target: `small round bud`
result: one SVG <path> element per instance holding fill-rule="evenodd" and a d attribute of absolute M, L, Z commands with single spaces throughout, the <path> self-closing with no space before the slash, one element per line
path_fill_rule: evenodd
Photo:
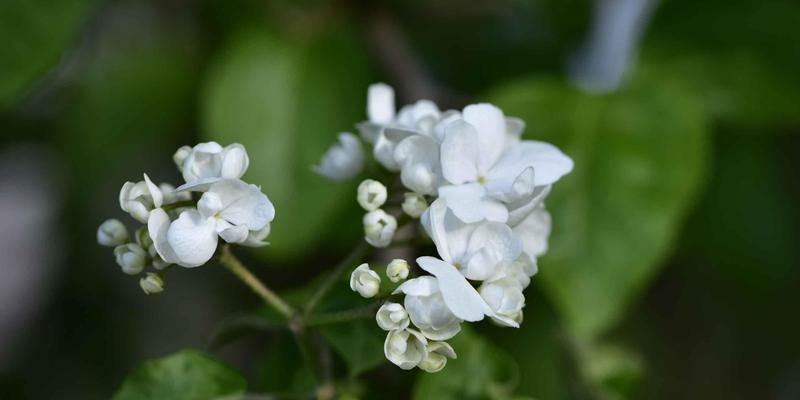
<path fill-rule="evenodd" d="M 145 294 L 154 294 L 162 292 L 164 289 L 164 281 L 158 274 L 154 273 L 148 272 L 145 277 L 140 279 L 139 283 L 141 288 Z"/>
<path fill-rule="evenodd" d="M 397 228 L 397 221 L 393 216 L 388 214 L 381 209 L 377 209 L 366 214 L 363 218 L 363 222 L 365 234 L 365 240 L 372 246 L 381 248 L 386 247 L 391 243 Z"/>
<path fill-rule="evenodd" d="M 127 244 L 119 245 L 114 250 L 117 264 L 121 267 L 123 272 L 127 274 L 134 275 L 141 273 L 145 267 L 146 263 L 147 255 L 146 251 L 139 245 L 135 243 L 129 243 Z"/>
<path fill-rule="evenodd" d="M 412 192 L 407 192 L 409 193 L 405 193 L 405 197 L 402 206 L 403 211 L 408 215 L 413 218 L 419 218 L 423 213 L 427 209 L 428 205 L 424 195 Z"/>
<path fill-rule="evenodd" d="M 187 157 L 193 152 L 192 148 L 188 146 L 182 146 L 175 152 L 173 156 L 173 160 L 176 165 L 180 171 L 182 171 L 184 162 Z"/>
<path fill-rule="evenodd" d="M 113 247 L 123 244 L 129 239 L 129 234 L 127 229 L 123 223 L 116 219 L 108 219 L 100 225 L 97 231 L 97 240 L 99 244 L 104 246 Z"/>
<path fill-rule="evenodd" d="M 426 372 L 433 373 L 440 371 L 445 367 L 448 358 L 455 359 L 457 356 L 453 348 L 447 342 L 430 342 L 427 348 L 427 353 L 424 359 L 419 363 L 418 367 Z"/>
<path fill-rule="evenodd" d="M 366 179 L 359 184 L 357 192 L 357 200 L 360 206 L 367 211 L 373 211 L 381 207 L 386 202 L 388 194 L 385 186 L 381 183 L 375 180 L 370 179 Z"/>
<path fill-rule="evenodd" d="M 410 321 L 408 315 L 403 306 L 397 303 L 388 302 L 382 305 L 376 314 L 376 321 L 380 328 L 384 330 L 389 331 L 408 328 Z"/>
<path fill-rule="evenodd" d="M 379 291 L 381 279 L 377 273 L 369 268 L 368 264 L 366 263 L 360 265 L 352 272 L 350 280 L 350 286 L 352 290 L 359 293 L 363 298 L 370 298 L 375 296 Z"/>
<path fill-rule="evenodd" d="M 396 283 L 400 281 L 404 280 L 408 277 L 410 268 L 408 262 L 402 259 L 393 259 L 387 266 L 386 273 L 388 277 L 392 282 Z"/>

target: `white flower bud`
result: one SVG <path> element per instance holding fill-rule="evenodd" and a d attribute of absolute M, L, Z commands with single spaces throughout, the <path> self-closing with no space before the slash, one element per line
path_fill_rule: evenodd
<path fill-rule="evenodd" d="M 407 192 L 409 193 L 405 193 L 405 197 L 402 204 L 402 208 L 405 213 L 413 218 L 419 218 L 423 213 L 427 209 L 428 205 L 424 195 L 412 192 Z"/>
<path fill-rule="evenodd" d="M 145 180 L 137 183 L 130 182 L 126 182 L 120 190 L 119 199 L 120 207 L 123 211 L 127 212 L 138 221 L 142 223 L 147 223 L 151 210 L 161 207 L 163 202 L 163 194 L 159 188 L 150 181 L 149 177 L 145 174 Z"/>
<path fill-rule="evenodd" d="M 409 325 L 409 320 L 408 315 L 402 305 L 395 303 L 388 302 L 382 305 L 376 314 L 376 321 L 380 328 L 387 331 L 396 330 L 401 330 L 407 328 Z"/>
<path fill-rule="evenodd" d="M 173 156 L 173 160 L 177 167 L 179 171 L 182 171 L 185 159 L 192 153 L 192 148 L 186 145 L 181 147 L 175 152 Z"/>
<path fill-rule="evenodd" d="M 417 366 L 427 356 L 427 341 L 423 335 L 416 331 L 411 329 L 399 330 L 390 331 L 387 336 L 384 345 L 384 351 L 385 355 L 388 360 L 402 369 L 409 370 Z"/>
<path fill-rule="evenodd" d="M 196 144 L 182 162 L 182 174 L 187 184 L 201 180 L 228 179 L 238 179 L 244 174 L 249 165 L 249 158 L 245 149 L 241 144 L 236 143 L 223 147 L 214 141 Z"/>
<path fill-rule="evenodd" d="M 426 357 L 419 363 L 418 367 L 426 372 L 433 373 L 440 371 L 445 367 L 448 358 L 455 359 L 457 356 L 453 348 L 446 342 L 432 342 L 428 344 Z"/>
<path fill-rule="evenodd" d="M 453 314 L 445 302 L 439 287 L 438 280 L 431 276 L 423 276 L 406 281 L 395 291 L 405 293 L 404 305 L 411 321 L 422 333 L 426 337 L 432 340 L 447 340 L 455 336 L 461 329 L 461 320 Z"/>
<path fill-rule="evenodd" d="M 134 275 L 141 273 L 146 265 L 147 253 L 141 246 L 135 243 L 130 243 L 117 246 L 114 250 L 114 256 L 115 254 L 117 264 L 121 267 L 123 272 L 127 274 Z"/>
<path fill-rule="evenodd" d="M 156 254 L 154 248 L 152 239 L 150 237 L 147 227 L 140 227 L 135 233 L 135 239 L 137 244 L 138 244 L 151 255 Z"/>
<path fill-rule="evenodd" d="M 387 247 L 391 242 L 397 228 L 397 221 L 393 216 L 388 214 L 381 209 L 377 209 L 366 214 L 363 218 L 363 222 L 365 233 L 365 240 L 371 245 L 375 247 Z"/>
<path fill-rule="evenodd" d="M 97 231 L 97 240 L 99 244 L 103 246 L 114 247 L 125 243 L 129 238 L 129 234 L 127 229 L 122 222 L 116 219 L 108 219 L 100 225 Z"/>
<path fill-rule="evenodd" d="M 408 262 L 402 259 L 393 259 L 387 266 L 386 273 L 388 277 L 392 282 L 396 283 L 400 281 L 404 280 L 408 277 L 410 268 Z"/>
<path fill-rule="evenodd" d="M 381 183 L 375 180 L 367 179 L 362 181 L 358 187 L 357 194 L 357 201 L 362 208 L 367 211 L 373 211 L 381 207 L 386 202 L 388 194 L 385 186 Z"/>
<path fill-rule="evenodd" d="M 161 256 L 156 253 L 156 254 L 152 255 L 152 264 L 155 269 L 161 271 L 159 270 L 163 270 L 168 266 L 172 264 L 167 262 L 160 257 Z"/>
<path fill-rule="evenodd" d="M 370 298 L 376 295 L 379 291 L 381 279 L 377 273 L 369 268 L 368 264 L 366 263 L 360 265 L 352 272 L 350 280 L 350 286 L 352 290 L 358 292 L 363 297 Z"/>
<path fill-rule="evenodd" d="M 495 313 L 496 315 L 507 318 L 519 324 L 522 319 L 522 309 L 525 304 L 525 299 L 522 291 L 522 287 L 518 280 L 511 277 L 496 280 L 484 282 L 478 290 L 481 296 Z M 497 318 L 492 319 L 500 325 L 509 326 L 509 324 Z"/>
<path fill-rule="evenodd" d="M 164 283 L 162 278 L 157 274 L 148 272 L 145 277 L 140 279 L 139 283 L 141 288 L 145 294 L 154 294 L 162 292 L 164 289 Z"/>
<path fill-rule="evenodd" d="M 332 180 L 339 181 L 350 179 L 359 174 L 363 168 L 364 158 L 361 144 L 356 136 L 350 133 L 341 133 L 339 136 L 339 143 L 333 145 L 324 155 L 320 163 L 312 168 L 317 173 Z"/>

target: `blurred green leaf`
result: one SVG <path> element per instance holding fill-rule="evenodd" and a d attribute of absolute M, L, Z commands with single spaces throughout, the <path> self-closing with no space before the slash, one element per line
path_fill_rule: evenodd
<path fill-rule="evenodd" d="M 72 0 L 58 1 L 34 0 L 5 0 L 0 5 L 0 35 L 3 39 L 3 44 L 0 48 L 0 108 L 7 107 L 17 101 L 32 84 L 57 63 L 67 47 L 75 40 L 93 2 L 92 0 Z"/>
<path fill-rule="evenodd" d="M 113 400 L 203 400 L 243 393 L 246 388 L 245 379 L 237 372 L 229 367 L 218 362 L 203 353 L 191 350 L 185 350 L 173 355 L 158 359 L 147 361 L 126 378 L 119 390 L 113 396 Z"/>
<path fill-rule="evenodd" d="M 511 115 L 520 117 L 527 122 L 526 138 L 552 142 L 561 148 L 575 160 L 575 170 L 557 185 L 547 203 L 553 215 L 554 224 L 550 251 L 540 262 L 539 280 L 574 334 L 581 338 L 591 338 L 603 332 L 617 321 L 654 274 L 667 250 L 704 175 L 707 138 L 707 122 L 700 107 L 691 95 L 655 77 L 638 76 L 626 87 L 614 94 L 603 96 L 588 95 L 561 82 L 545 78 L 531 79 L 510 83 L 487 97 Z"/>
<path fill-rule="evenodd" d="M 578 353 L 584 374 L 588 379 L 598 397 L 602 399 L 619 400 L 631 398 L 634 388 L 641 378 L 643 366 L 639 356 L 625 347 L 605 343 L 585 346 Z"/>
<path fill-rule="evenodd" d="M 420 372 L 414 390 L 414 399 L 460 400 L 467 399 L 512 399 L 519 380 L 518 366 L 510 355 L 474 332 L 467 326 L 463 326 L 461 332 L 449 342 L 457 354 L 457 359 L 449 360 L 445 368 L 437 373 Z"/>
<path fill-rule="evenodd" d="M 327 339 L 331 346 L 342 358 L 346 362 L 350 376 L 354 377 L 385 362 L 383 351 L 383 345 L 386 334 L 376 324 L 373 318 L 357 320 L 352 322 L 327 325 L 320 328 L 320 332 Z"/>
<path fill-rule="evenodd" d="M 354 185 L 329 182 L 312 172 L 311 166 L 317 163 L 325 151 L 336 139 L 337 132 L 352 129 L 354 122 L 364 119 L 365 92 L 371 78 L 363 50 L 350 31 L 338 31 L 314 41 L 289 40 L 263 31 L 249 30 L 236 35 L 228 44 L 211 69 L 203 94 L 203 125 L 206 138 L 224 143 L 240 142 L 246 145 L 251 155 L 251 163 L 246 179 L 262 186 L 277 208 L 277 217 L 273 226 L 274 237 L 268 250 L 269 255 L 286 258 L 306 252 L 328 234 L 341 229 L 334 222 L 339 212 L 353 204 Z"/>

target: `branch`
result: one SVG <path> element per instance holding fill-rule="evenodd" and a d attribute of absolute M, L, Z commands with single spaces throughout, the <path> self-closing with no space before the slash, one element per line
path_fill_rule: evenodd
<path fill-rule="evenodd" d="M 272 290 L 267 287 L 242 264 L 233 254 L 229 245 L 224 245 L 220 257 L 220 262 L 268 304 L 288 320 L 295 314 L 294 309 Z"/>
<path fill-rule="evenodd" d="M 329 275 L 316 292 L 311 297 L 304 308 L 304 314 L 306 317 L 312 314 L 312 313 L 321 300 L 325 297 L 344 272 L 362 259 L 369 249 L 369 245 L 362 240 L 351 252 L 348 256 L 347 256 L 335 267 L 333 272 Z"/>

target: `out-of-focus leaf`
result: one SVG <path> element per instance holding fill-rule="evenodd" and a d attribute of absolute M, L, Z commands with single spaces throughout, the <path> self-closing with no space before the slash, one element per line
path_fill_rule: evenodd
<path fill-rule="evenodd" d="M 554 221 L 550 252 L 540 261 L 539 280 L 575 336 L 587 339 L 600 334 L 616 322 L 657 270 L 661 259 L 667 251 L 704 174 L 707 134 L 707 123 L 704 113 L 693 97 L 667 82 L 639 76 L 617 93 L 604 96 L 592 96 L 571 88 L 564 83 L 548 79 L 531 79 L 510 83 L 488 97 L 510 115 L 522 117 L 527 123 L 526 139 L 542 140 L 556 144 L 575 160 L 575 170 L 556 185 L 547 203 Z"/>
<path fill-rule="evenodd" d="M 620 400 L 630 398 L 634 388 L 641 378 L 642 368 L 642 363 L 639 357 L 628 349 L 620 346 L 608 344 L 596 344 L 585 347 L 578 353 L 580 366 L 596 394 L 599 398 L 609 400 Z"/>
<path fill-rule="evenodd" d="M 42 75 L 58 61 L 64 51 L 76 37 L 91 7 L 92 0 L 47 1 L 43 0 L 5 0 L 0 5 L 0 35 L 4 43 L 0 47 L 0 108 L 11 105 Z"/>
<path fill-rule="evenodd" d="M 336 139 L 336 132 L 352 129 L 354 122 L 363 120 L 366 88 L 370 82 L 370 75 L 362 48 L 350 31 L 334 32 L 323 39 L 308 42 L 286 39 L 263 31 L 249 30 L 236 35 L 213 65 L 203 92 L 203 126 L 206 138 L 225 143 L 240 142 L 246 146 L 251 156 L 251 164 L 245 179 L 261 186 L 276 206 L 277 214 L 268 252 L 271 256 L 288 257 L 305 252 L 329 232 L 342 229 L 334 223 L 338 213 L 351 204 L 354 194 L 354 185 L 329 182 L 311 171 L 311 166 L 317 163 L 325 151 Z"/>
<path fill-rule="evenodd" d="M 350 376 L 356 376 L 385 362 L 383 351 L 383 345 L 386 333 L 377 326 L 373 318 L 346 323 L 327 325 L 319 329 L 322 334 L 347 364 Z"/>
<path fill-rule="evenodd" d="M 315 389 L 314 377 L 309 367 L 305 364 L 294 339 L 290 333 L 274 335 L 271 339 L 268 350 L 264 353 L 264 357 L 260 359 L 258 368 L 259 372 L 255 390 L 270 393 L 286 393 L 285 398 L 310 398 Z"/>
<path fill-rule="evenodd" d="M 242 393 L 246 390 L 246 381 L 239 373 L 204 354 L 191 350 L 186 350 L 170 356 L 146 362 L 129 375 L 112 398 L 116 400 L 202 400 L 234 395 Z"/>
<path fill-rule="evenodd" d="M 215 349 L 225 345 L 249 333 L 258 332 L 274 332 L 287 329 L 285 322 L 278 320 L 270 320 L 262 316 L 249 314 L 243 314 L 229 317 L 219 323 L 211 337 L 208 347 L 211 349 Z"/>
<path fill-rule="evenodd" d="M 419 400 L 428 399 L 454 400 L 473 399 L 511 399 L 518 384 L 519 376 L 518 366 L 511 356 L 465 326 L 459 334 L 449 342 L 457 354 L 457 359 L 449 360 L 444 369 L 436 373 L 420 372 L 414 390 L 414 398 Z"/>

